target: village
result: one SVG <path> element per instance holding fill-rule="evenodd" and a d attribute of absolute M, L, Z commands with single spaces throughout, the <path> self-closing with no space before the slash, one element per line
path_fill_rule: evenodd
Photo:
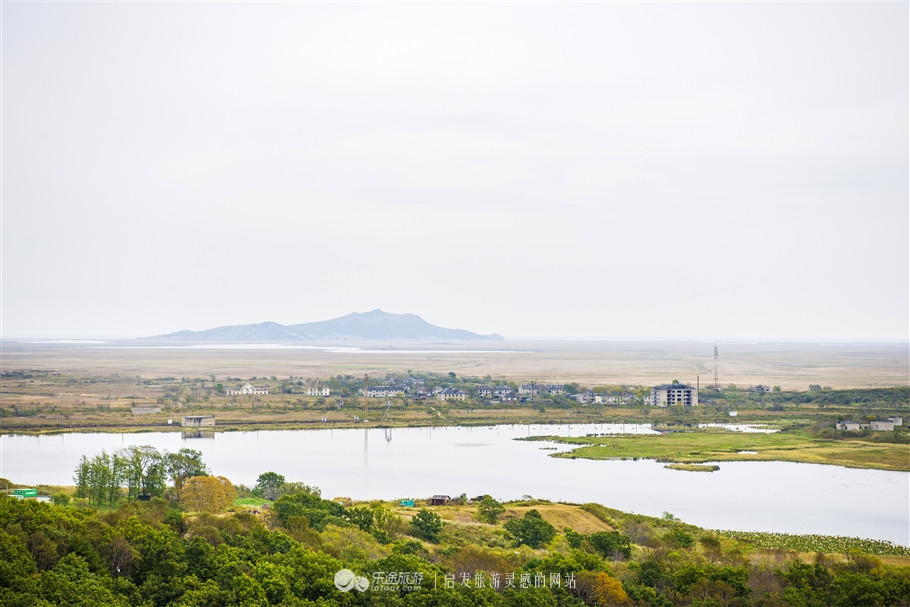
<path fill-rule="evenodd" d="M 621 407 L 681 407 L 685 409 L 698 406 L 700 392 L 714 398 L 721 390 L 713 385 L 702 389 L 697 381 L 695 387 L 675 381 L 650 387 L 614 387 L 582 388 L 576 384 L 564 384 L 552 382 L 501 383 L 497 384 L 479 383 L 472 378 L 458 378 L 460 387 L 454 387 L 455 381 L 445 381 L 438 377 L 400 377 L 389 374 L 381 383 L 371 384 L 368 377 L 358 380 L 348 376 L 342 381 L 334 377 L 335 390 L 319 382 L 299 386 L 297 390 L 289 390 L 288 384 L 282 384 L 282 392 L 297 392 L 306 396 L 324 398 L 334 395 L 338 397 L 363 397 L 369 399 L 400 399 L 406 402 L 460 402 L 489 407 L 500 405 L 531 405 L 540 397 L 545 397 L 550 404 L 570 403 L 583 407 L 594 405 Z M 892 431 L 903 424 L 901 416 L 880 417 L 869 415 L 861 421 L 847 419 L 837 421 L 834 426 L 837 431 Z M 224 393 L 229 396 L 269 395 L 269 386 L 246 383 L 240 387 L 225 387 Z M 184 417 L 182 426 L 194 428 L 214 426 L 214 415 Z M 754 398 L 760 399 L 780 393 L 780 389 L 758 384 L 744 390 Z M 812 385 L 809 392 L 823 392 L 822 388 Z M 726 413 L 731 417 L 738 417 L 738 411 L 730 410 Z M 454 373 L 444 379 L 455 380 Z"/>
<path fill-rule="evenodd" d="M 205 438 L 216 430 L 291 427 L 331 427 L 349 423 L 392 426 L 453 425 L 468 424 L 617 421 L 659 423 L 719 422 L 734 419 L 743 424 L 788 417 L 797 408 L 824 423 L 830 433 L 842 436 L 891 433 L 902 429 L 902 420 L 888 418 L 896 416 L 906 417 L 900 405 L 907 402 L 906 389 L 833 389 L 826 387 L 795 389 L 777 386 L 721 384 L 717 387 L 696 377 L 684 383 L 667 376 L 654 378 L 652 385 L 564 381 L 564 377 L 533 379 L 524 376 L 475 376 L 447 371 L 402 370 L 398 371 L 314 376 L 264 375 L 242 377 L 223 375 L 132 377 L 99 375 L 84 377 L 48 372 L 24 371 L 5 375 L 11 390 L 3 421 L 11 431 L 28 432 L 82 428 L 128 428 L 132 430 L 172 426 Z"/>
<path fill-rule="evenodd" d="M 693 406 L 698 405 L 698 388 L 676 382 L 652 387 L 649 394 L 640 396 L 632 392 L 623 392 L 619 394 L 591 390 L 579 391 L 570 388 L 563 384 L 529 382 L 515 386 L 503 384 L 493 386 L 482 384 L 467 391 L 450 386 L 427 386 L 425 379 L 405 378 L 399 383 L 371 385 L 365 380 L 361 393 L 365 398 L 385 399 L 395 397 L 407 397 L 420 401 L 435 399 L 439 401 L 465 401 L 473 399 L 484 405 L 492 405 L 504 403 L 533 403 L 533 397 L 541 395 L 564 396 L 584 405 L 633 405 L 638 404 L 664 407 L 676 405 Z M 237 388 L 225 387 L 225 394 L 229 396 L 269 394 L 269 386 L 255 386 L 248 382 Z M 308 396 L 329 397 L 333 391 L 325 385 L 303 387 L 300 393 Z M 354 395 L 349 388 L 346 395 Z"/>

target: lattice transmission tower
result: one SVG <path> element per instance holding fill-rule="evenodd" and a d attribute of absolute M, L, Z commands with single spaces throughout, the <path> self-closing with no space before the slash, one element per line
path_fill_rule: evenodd
<path fill-rule="evenodd" d="M 718 369 L 717 365 L 718 361 L 718 349 L 716 345 L 714 347 L 714 389 L 719 391 L 718 373 Z"/>

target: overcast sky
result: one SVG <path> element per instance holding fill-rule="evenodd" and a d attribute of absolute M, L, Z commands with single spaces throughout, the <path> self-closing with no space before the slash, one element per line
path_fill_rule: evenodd
<path fill-rule="evenodd" d="M 371 310 L 417 314 L 433 324 L 513 337 L 765 339 L 908 339 L 908 233 L 908 3 L 895 3 L 109 3 L 2 3 L 2 336 L 138 336 L 270 320 L 290 325 Z"/>

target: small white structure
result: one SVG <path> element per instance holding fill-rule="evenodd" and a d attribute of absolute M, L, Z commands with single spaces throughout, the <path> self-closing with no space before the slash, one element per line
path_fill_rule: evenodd
<path fill-rule="evenodd" d="M 862 430 L 885 431 L 894 431 L 896 425 L 901 425 L 894 422 L 895 418 L 890 418 L 886 420 L 873 420 L 867 423 L 863 423 L 850 420 L 838 421 L 835 426 L 837 430 L 854 431 Z M 898 420 L 902 421 L 899 417 Z"/>
<path fill-rule="evenodd" d="M 860 422 L 849 420 L 844 420 L 836 423 L 836 429 L 840 430 L 853 431 L 858 431 L 863 429 L 867 429 L 870 427 L 869 424 L 861 424 Z"/>
<path fill-rule="evenodd" d="M 161 413 L 161 406 L 135 406 L 131 408 L 132 415 L 143 415 Z"/>
<path fill-rule="evenodd" d="M 330 395 L 330 389 L 325 387 L 318 387 L 314 388 L 307 388 L 304 393 L 308 396 L 321 396 L 325 397 Z"/>
<path fill-rule="evenodd" d="M 891 421 L 894 425 L 895 426 L 902 426 L 902 417 L 898 416 L 893 416 L 895 417 L 889 417 L 887 421 Z"/>
<path fill-rule="evenodd" d="M 872 420 L 869 425 L 871 430 L 886 431 L 893 431 L 895 427 L 894 422 L 889 420 Z"/>
<path fill-rule="evenodd" d="M 198 416 L 186 416 L 182 417 L 181 424 L 184 427 L 209 427 L 215 425 L 215 419 L 214 415 L 200 415 Z"/>
<path fill-rule="evenodd" d="M 606 404 L 613 405 L 627 405 L 633 403 L 635 399 L 635 396 L 630 394 L 624 394 L 619 396 L 613 395 L 606 397 Z"/>
<path fill-rule="evenodd" d="M 248 382 L 240 388 L 226 388 L 226 395 L 268 395 L 268 387 L 256 387 Z"/>

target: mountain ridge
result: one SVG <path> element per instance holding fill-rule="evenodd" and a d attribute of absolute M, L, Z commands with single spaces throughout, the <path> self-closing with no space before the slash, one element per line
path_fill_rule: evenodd
<path fill-rule="evenodd" d="M 483 335 L 462 329 L 450 329 L 430 324 L 415 314 L 393 314 L 377 309 L 362 313 L 354 312 L 334 319 L 289 325 L 284 325 L 270 321 L 251 324 L 222 326 L 199 331 L 183 330 L 158 336 L 139 338 L 144 341 L 229 342 L 297 342 L 365 340 L 412 340 L 417 341 L 438 340 L 473 341 L 503 340 L 502 336 L 497 334 Z"/>

